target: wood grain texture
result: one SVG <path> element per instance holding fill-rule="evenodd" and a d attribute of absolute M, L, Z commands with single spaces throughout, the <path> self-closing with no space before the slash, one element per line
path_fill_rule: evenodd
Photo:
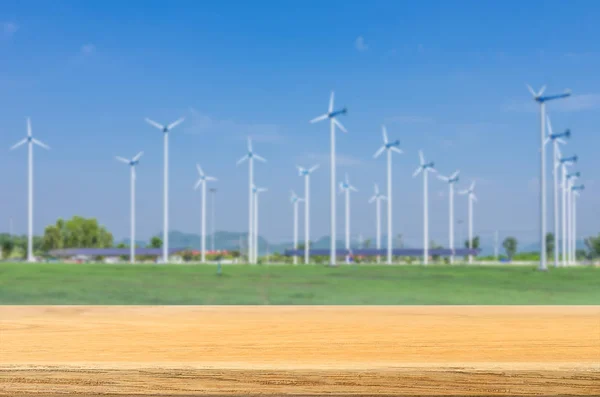
<path fill-rule="evenodd" d="M 77 306 L 0 306 L 0 396 L 65 394 L 82 395 L 120 394 L 125 395 L 280 394 L 497 395 L 600 395 L 600 306 L 543 306 L 539 307 L 439 306 L 340 307 L 308 306 L 183 307 Z"/>

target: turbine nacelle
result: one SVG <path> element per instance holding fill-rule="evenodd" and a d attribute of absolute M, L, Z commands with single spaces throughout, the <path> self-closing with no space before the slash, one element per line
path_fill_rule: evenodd
<path fill-rule="evenodd" d="M 294 204 L 298 202 L 305 201 L 303 200 L 305 199 L 298 197 L 294 191 L 291 191 L 290 203 Z"/>
<path fill-rule="evenodd" d="M 299 176 L 308 176 L 317 169 L 318 169 L 320 165 L 318 164 L 317 164 L 308 169 L 300 166 L 297 166 L 297 168 L 299 172 Z"/>
<path fill-rule="evenodd" d="M 339 115 L 343 115 L 347 114 L 347 108 L 345 107 L 341 109 L 336 111 L 330 112 L 328 114 L 328 118 L 334 118 Z"/>
<path fill-rule="evenodd" d="M 358 191 L 355 187 L 350 184 L 348 175 L 346 173 L 345 180 L 345 181 L 340 182 L 339 187 L 340 185 L 340 193 L 346 191 L 352 191 L 356 192 Z"/>
<path fill-rule="evenodd" d="M 574 186 L 571 187 L 571 190 L 574 191 L 581 191 L 585 189 L 585 187 L 582 183 L 582 185 Z"/>
<path fill-rule="evenodd" d="M 579 173 L 581 172 L 572 172 L 574 173 L 570 173 L 566 175 L 566 178 L 569 179 L 575 178 L 579 178 L 581 174 Z"/>
<path fill-rule="evenodd" d="M 528 85 L 526 85 L 528 89 L 532 95 L 534 100 L 537 102 L 541 104 L 548 101 L 558 99 L 565 98 L 571 96 L 571 90 L 567 89 L 561 94 L 543 96 L 543 94 L 547 86 L 543 86 L 537 93 Z"/>

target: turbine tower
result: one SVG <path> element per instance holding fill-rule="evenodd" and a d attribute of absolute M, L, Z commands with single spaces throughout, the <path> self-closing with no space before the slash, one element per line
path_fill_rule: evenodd
<path fill-rule="evenodd" d="M 424 222 L 424 230 L 423 253 L 423 264 L 428 265 L 428 245 L 429 241 L 428 224 L 428 173 L 431 172 L 435 173 L 437 171 L 433 168 L 434 166 L 434 162 L 426 163 L 424 157 L 423 152 L 419 150 L 420 165 L 413 174 L 414 178 L 422 172 L 423 174 L 423 200 Z"/>
<path fill-rule="evenodd" d="M 168 255 L 169 251 L 169 215 L 168 211 L 169 207 L 168 200 L 169 196 L 168 193 L 169 189 L 168 170 L 168 155 L 169 151 L 168 146 L 168 142 L 169 132 L 175 127 L 184 121 L 183 117 L 168 125 L 162 125 L 146 117 L 146 122 L 162 131 L 164 139 L 164 186 L 163 199 L 164 203 L 163 216 L 163 263 L 167 264 L 169 257 Z"/>
<path fill-rule="evenodd" d="M 568 129 L 561 133 L 553 133 L 550 118 L 548 115 L 547 117 L 548 137 L 546 138 L 545 145 L 551 141 L 553 145 L 553 175 L 554 185 L 553 189 L 554 219 L 554 236 L 555 240 L 554 249 L 554 267 L 559 267 L 559 246 L 558 242 L 559 228 L 559 207 L 558 203 L 559 199 L 558 196 L 559 190 L 558 175 L 560 163 L 560 151 L 559 144 L 566 144 L 566 141 L 562 138 L 569 138 L 571 133 L 569 129 Z"/>
<path fill-rule="evenodd" d="M 460 171 L 456 170 L 453 174 L 448 177 L 446 176 L 438 175 L 439 179 L 448 183 L 449 187 L 449 248 L 452 252 L 450 259 L 450 263 L 453 264 L 454 262 L 454 185 L 459 181 L 459 175 Z"/>
<path fill-rule="evenodd" d="M 561 243 L 562 247 L 562 265 L 565 266 L 567 265 L 567 188 L 566 190 L 567 182 L 567 166 L 573 165 L 578 160 L 577 156 L 566 157 L 562 157 L 562 155 L 559 148 L 557 148 L 557 156 L 559 157 L 558 164 L 561 169 L 561 182 L 560 186 L 562 193 L 562 218 L 561 216 L 562 224 L 562 239 Z"/>
<path fill-rule="evenodd" d="M 135 263 L 135 182 L 136 176 L 135 167 L 139 164 L 139 160 L 143 154 L 143 152 L 140 152 L 130 160 L 117 156 L 116 159 L 130 166 L 130 214 L 131 218 L 130 225 L 130 262 L 131 264 Z"/>
<path fill-rule="evenodd" d="M 377 262 L 380 263 L 380 257 L 379 252 L 381 249 L 381 200 L 385 200 L 387 198 L 379 192 L 378 184 L 374 184 L 374 195 L 369 199 L 369 203 L 376 202 L 376 247 L 378 251 Z"/>
<path fill-rule="evenodd" d="M 263 162 L 267 161 L 262 157 L 253 152 L 252 143 L 251 138 L 248 138 L 247 145 L 248 150 L 247 154 L 237 161 L 237 165 L 239 165 L 248 159 L 249 167 L 249 211 L 248 246 L 248 263 L 254 263 L 255 256 L 253 250 L 254 245 L 253 230 L 254 230 L 253 217 L 254 208 L 253 201 L 254 195 L 253 191 L 254 181 L 253 175 L 254 159 Z"/>
<path fill-rule="evenodd" d="M 374 155 L 374 159 L 378 157 L 385 151 L 387 151 L 387 225 L 387 264 L 392 264 L 392 251 L 393 247 L 392 240 L 392 152 L 403 153 L 401 149 L 398 148 L 400 144 L 399 140 L 389 141 L 388 138 L 386 127 L 382 125 L 383 144 Z"/>
<path fill-rule="evenodd" d="M 50 150 L 49 146 L 38 140 L 32 137 L 32 131 L 30 118 L 27 118 L 27 137 L 12 146 L 10 150 L 13 150 L 27 143 L 28 145 L 28 236 L 27 259 L 28 262 L 34 262 L 35 260 L 33 253 L 33 145 L 35 144 L 45 149 Z"/>
<path fill-rule="evenodd" d="M 349 179 L 347 173 L 345 176 L 345 180 L 339 184 L 340 188 L 340 193 L 345 193 L 345 247 L 348 252 L 350 249 L 350 215 L 351 211 L 350 206 L 350 191 L 356 192 L 358 191 L 355 187 L 350 184 Z"/>
<path fill-rule="evenodd" d="M 546 139 L 546 135 L 544 130 L 545 122 L 545 105 L 547 101 L 568 97 L 572 94 L 567 90 L 562 94 L 542 96 L 546 87 L 544 86 L 536 93 L 528 84 L 527 87 L 534 99 L 540 106 L 540 134 L 541 138 L 540 145 L 540 151 L 541 155 L 540 159 L 541 163 L 540 172 L 540 263 L 539 270 L 547 271 L 546 256 L 546 186 L 545 163 L 545 152 L 544 143 Z"/>
<path fill-rule="evenodd" d="M 577 186 L 573 186 L 571 190 L 573 195 L 572 202 L 573 211 L 572 230 L 572 263 L 575 264 L 577 263 L 576 250 L 577 235 L 576 228 L 577 221 L 576 212 L 576 204 L 577 198 L 581 194 L 578 192 L 584 190 L 584 185 L 579 185 Z"/>
<path fill-rule="evenodd" d="M 293 206 L 293 246 L 294 250 L 298 250 L 298 206 L 299 202 L 303 201 L 304 199 L 298 197 L 294 191 L 292 191 L 290 200 Z M 297 255 L 294 255 L 293 260 L 293 264 L 296 265 L 297 263 Z"/>
<path fill-rule="evenodd" d="M 254 246 L 252 251 L 254 256 L 253 260 L 256 265 L 258 258 L 258 211 L 259 207 L 258 202 L 259 194 L 268 190 L 265 188 L 259 188 L 253 185 L 252 191 L 254 195 L 254 231 L 253 236 L 254 240 L 253 242 Z"/>
<path fill-rule="evenodd" d="M 478 201 L 474 193 L 475 181 L 473 181 L 470 186 L 467 190 L 460 191 L 459 194 L 463 195 L 464 194 L 468 194 L 468 248 L 473 250 L 473 203 Z M 469 254 L 469 263 L 472 263 L 472 259 L 473 259 L 471 254 Z"/>
<path fill-rule="evenodd" d="M 574 186 L 574 182 L 580 177 L 580 172 L 574 172 L 566 175 L 566 188 L 565 188 L 567 196 L 567 249 L 566 254 L 567 260 L 567 264 L 571 264 L 571 250 L 572 226 L 573 222 L 572 203 L 572 187 Z"/>
<path fill-rule="evenodd" d="M 343 132 L 347 132 L 343 125 L 335 118 L 339 115 L 346 114 L 348 110 L 345 108 L 334 111 L 334 93 L 332 90 L 327 113 L 317 117 L 309 122 L 314 123 L 324 120 L 329 119 L 330 123 L 330 148 L 331 152 L 330 159 L 330 228 L 331 232 L 330 251 L 330 266 L 336 266 L 336 205 L 335 186 L 336 182 L 335 137 L 335 127 L 340 128 Z"/>
<path fill-rule="evenodd" d="M 304 263 L 308 265 L 310 258 L 310 218 L 309 214 L 310 196 L 310 174 L 320 167 L 317 164 L 312 167 L 308 169 L 298 166 L 297 167 L 299 171 L 299 175 L 304 177 L 305 181 L 305 232 Z M 296 261 L 296 256 L 294 256 L 294 261 Z"/>
<path fill-rule="evenodd" d="M 197 183 L 195 184 L 194 188 L 196 191 L 201 184 L 202 188 L 202 194 L 201 221 L 201 262 L 204 263 L 206 262 L 206 182 L 211 181 L 217 181 L 217 178 L 210 176 L 205 175 L 200 165 L 198 163 L 196 166 L 199 176 Z"/>

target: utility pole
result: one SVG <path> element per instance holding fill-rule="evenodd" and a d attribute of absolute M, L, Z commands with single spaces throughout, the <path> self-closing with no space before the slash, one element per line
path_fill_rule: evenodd
<path fill-rule="evenodd" d="M 211 194 L 211 250 L 214 255 L 215 247 L 215 195 L 218 189 L 214 188 L 210 188 L 209 191 Z"/>

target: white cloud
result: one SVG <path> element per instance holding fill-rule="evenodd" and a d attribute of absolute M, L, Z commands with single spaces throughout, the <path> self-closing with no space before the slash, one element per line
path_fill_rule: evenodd
<path fill-rule="evenodd" d="M 363 164 L 363 160 L 353 156 L 336 153 L 336 165 L 341 166 L 349 167 L 361 165 Z M 330 153 L 307 153 L 299 160 L 307 160 L 307 162 L 318 163 L 322 165 L 329 164 L 330 160 Z"/>
<path fill-rule="evenodd" d="M 89 43 L 84 45 L 83 45 L 80 50 L 81 54 L 85 56 L 94 54 L 96 50 L 96 49 L 95 45 Z"/>
<path fill-rule="evenodd" d="M 234 135 L 241 139 L 245 140 L 249 135 L 254 142 L 272 143 L 278 143 L 282 142 L 284 138 L 280 131 L 281 128 L 275 124 L 261 124 L 243 123 L 232 120 L 218 120 L 191 108 L 187 117 L 184 132 L 191 135 L 213 134 Z"/>
<path fill-rule="evenodd" d="M 16 23 L 12 22 L 5 22 L 3 23 L 2 24 L 2 31 L 4 36 L 9 37 L 13 36 L 17 31 L 18 31 L 19 27 Z"/>
<path fill-rule="evenodd" d="M 358 36 L 355 41 L 355 46 L 358 51 L 364 51 L 368 50 L 368 46 L 365 42 L 365 40 L 363 36 Z"/>

